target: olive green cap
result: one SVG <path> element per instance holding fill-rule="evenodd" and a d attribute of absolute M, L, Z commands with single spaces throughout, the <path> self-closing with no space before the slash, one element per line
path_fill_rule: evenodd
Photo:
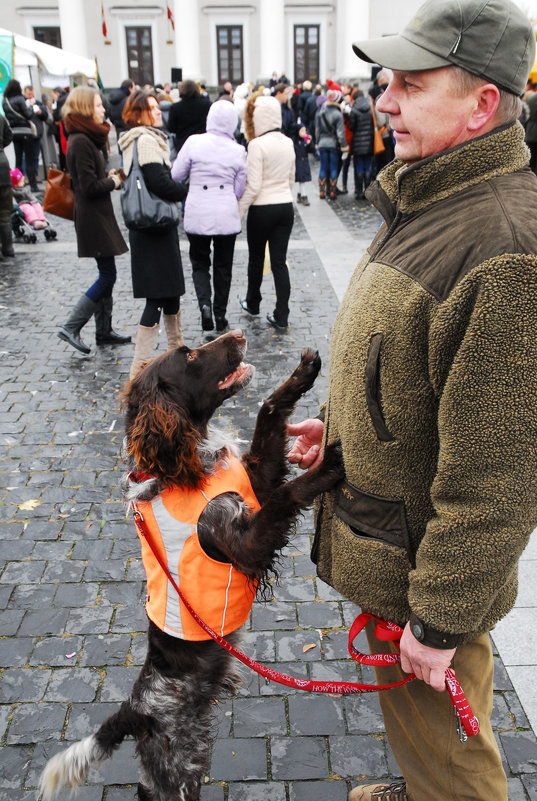
<path fill-rule="evenodd" d="M 535 34 L 529 19 L 511 0 L 427 0 L 399 35 L 355 42 L 352 49 L 360 59 L 399 71 L 419 71 L 448 66 L 458 66 L 518 96 L 524 91 L 527 79 L 535 60 Z"/>

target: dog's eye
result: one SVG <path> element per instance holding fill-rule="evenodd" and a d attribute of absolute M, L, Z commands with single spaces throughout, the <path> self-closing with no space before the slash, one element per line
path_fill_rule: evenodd
<path fill-rule="evenodd" d="M 191 361 L 196 359 L 197 355 L 195 352 L 187 352 L 186 357 L 188 361 Z"/>

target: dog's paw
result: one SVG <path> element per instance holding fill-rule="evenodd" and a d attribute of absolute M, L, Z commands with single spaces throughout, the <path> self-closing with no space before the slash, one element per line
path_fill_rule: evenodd
<path fill-rule="evenodd" d="M 324 451 L 323 459 L 319 468 L 325 476 L 329 477 L 333 486 L 345 478 L 345 471 L 341 441 L 338 439 L 327 444 Z"/>
<path fill-rule="evenodd" d="M 293 374 L 293 378 L 299 380 L 301 384 L 302 391 L 305 391 L 312 386 L 321 368 L 321 359 L 318 352 L 312 349 L 303 349 L 300 363 Z"/>

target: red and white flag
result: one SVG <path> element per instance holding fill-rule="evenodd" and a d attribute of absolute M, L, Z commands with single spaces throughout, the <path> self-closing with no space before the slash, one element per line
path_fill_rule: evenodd
<path fill-rule="evenodd" d="M 104 6 L 102 2 L 101 7 L 102 27 L 102 32 L 105 39 L 107 38 L 107 29 L 104 10 Z"/>
<path fill-rule="evenodd" d="M 175 30 L 175 25 L 174 21 L 173 14 L 169 6 L 167 4 L 167 15 L 168 19 L 171 24 L 173 30 Z"/>

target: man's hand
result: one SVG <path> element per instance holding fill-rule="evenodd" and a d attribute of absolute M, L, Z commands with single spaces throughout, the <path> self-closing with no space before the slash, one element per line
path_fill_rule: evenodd
<path fill-rule="evenodd" d="M 450 665 L 456 649 L 437 649 L 422 644 L 412 634 L 409 623 L 407 623 L 400 641 L 401 661 L 401 668 L 406 673 L 415 673 L 416 677 L 422 680 L 438 692 L 445 690 L 445 671 Z"/>
<path fill-rule="evenodd" d="M 291 424 L 287 424 L 287 431 L 289 435 L 297 437 L 288 454 L 288 460 L 299 465 L 303 469 L 309 469 L 317 466 L 322 460 L 321 447 L 324 428 L 324 423 L 318 419 L 308 419 L 295 425 Z"/>

